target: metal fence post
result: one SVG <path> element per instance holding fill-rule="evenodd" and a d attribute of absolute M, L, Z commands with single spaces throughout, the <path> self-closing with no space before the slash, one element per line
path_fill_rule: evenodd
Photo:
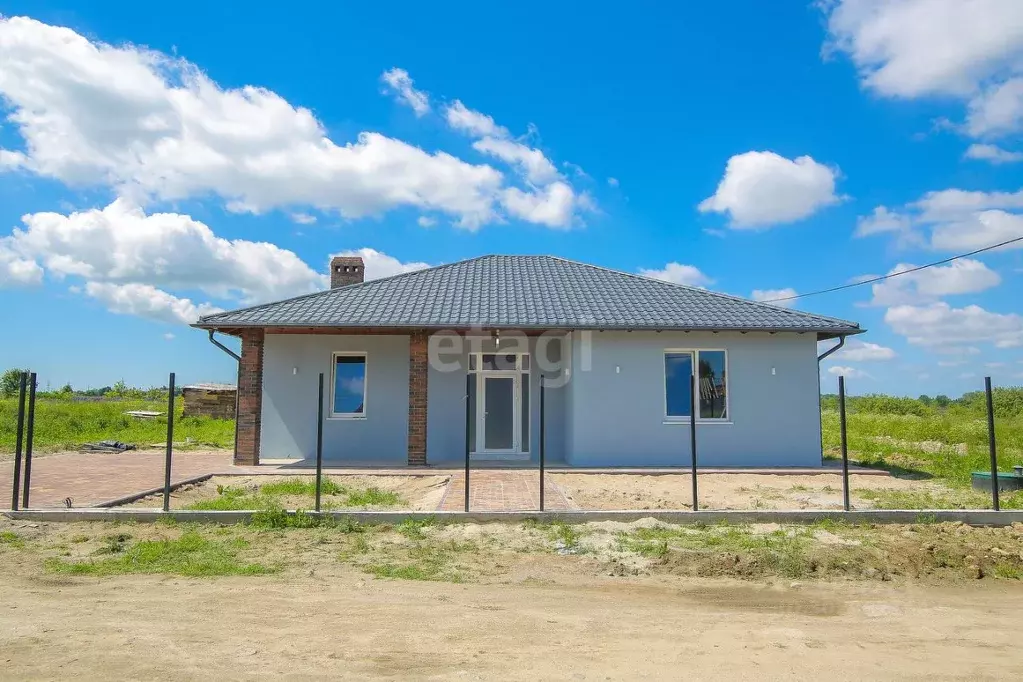
<path fill-rule="evenodd" d="M 23 437 L 24 433 L 25 408 L 27 381 L 29 376 L 23 371 L 20 376 L 15 456 L 13 475 L 13 479 L 12 510 L 17 511 L 19 507 L 20 486 L 21 478 Z"/>
<path fill-rule="evenodd" d="M 175 373 L 169 373 L 168 400 L 167 437 L 165 460 L 165 469 L 163 499 L 163 512 L 169 511 L 171 486 L 171 477 L 173 446 L 173 438 L 175 411 Z"/>
<path fill-rule="evenodd" d="M 29 508 L 33 440 L 37 377 L 35 371 L 29 374 L 29 385 L 28 410 L 25 441 L 24 484 L 23 493 L 22 508 L 25 509 Z"/>
<path fill-rule="evenodd" d="M 322 467 L 323 417 L 324 381 L 324 373 L 319 373 L 318 384 L 317 434 L 316 447 L 316 472 L 315 495 L 315 512 L 321 512 L 321 489 Z"/>
<path fill-rule="evenodd" d="M 985 377 L 985 385 L 989 449 L 991 470 L 991 484 L 993 508 L 996 512 L 1000 510 L 997 453 L 996 446 L 995 425 L 991 377 Z"/>
<path fill-rule="evenodd" d="M 470 431 L 471 427 L 470 420 L 470 393 L 471 382 L 474 377 L 472 373 L 467 371 L 465 398 L 465 456 L 464 479 L 464 511 L 469 513 L 470 503 Z"/>
<path fill-rule="evenodd" d="M 840 433 L 842 464 L 843 488 L 843 507 L 845 511 L 850 511 L 849 470 L 848 465 L 847 431 L 846 412 L 845 387 L 845 376 L 839 376 L 839 401 L 840 423 Z"/>
<path fill-rule="evenodd" d="M 690 415 L 690 434 L 691 456 L 692 501 L 692 511 L 698 511 L 697 456 L 696 424 L 697 416 L 697 407 L 696 392 L 698 385 L 696 374 L 697 369 L 695 367 L 691 376 Z"/>
<path fill-rule="evenodd" d="M 544 376 L 540 375 L 539 381 L 540 385 L 539 406 L 540 415 L 539 416 L 539 510 L 543 513 L 545 504 L 545 400 L 545 388 Z"/>

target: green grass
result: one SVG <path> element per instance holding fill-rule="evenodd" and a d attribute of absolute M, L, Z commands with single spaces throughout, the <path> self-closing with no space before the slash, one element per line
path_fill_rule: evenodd
<path fill-rule="evenodd" d="M 217 497 L 195 501 L 186 505 L 184 509 L 197 510 L 228 511 L 251 510 L 270 510 L 282 508 L 281 497 L 307 497 L 309 506 L 314 506 L 315 494 L 315 478 L 297 477 L 264 484 L 253 490 L 232 486 L 217 486 Z M 397 493 L 373 487 L 362 489 L 345 486 L 330 478 L 323 478 L 321 484 L 321 505 L 324 510 L 370 506 L 396 507 L 407 504 L 406 500 Z"/>
<path fill-rule="evenodd" d="M 12 531 L 2 531 L 0 534 L 0 546 L 6 546 L 16 548 L 20 548 L 24 546 L 24 540 L 19 535 Z"/>
<path fill-rule="evenodd" d="M 478 549 L 474 543 L 460 543 L 453 541 L 438 543 L 414 540 L 412 546 L 407 548 L 389 547 L 385 553 L 385 560 L 361 565 L 362 570 L 376 577 L 407 580 L 438 581 L 461 583 L 465 581 L 466 573 L 458 567 L 458 554 Z M 400 524 L 395 530 L 402 532 Z"/>
<path fill-rule="evenodd" d="M 76 401 L 52 399 L 38 399 L 36 404 L 34 446 L 38 451 L 54 451 L 79 448 L 84 443 L 105 440 L 117 440 L 142 446 L 166 441 L 166 416 L 153 419 L 136 419 L 123 413 L 130 410 L 166 411 L 166 402 L 131 400 Z M 234 432 L 234 421 L 195 417 L 181 418 L 182 403 L 179 399 L 176 404 L 175 441 L 190 439 L 198 445 L 226 448 L 233 444 Z M 16 429 L 17 399 L 0 399 L 0 452 L 14 452 Z"/>
<path fill-rule="evenodd" d="M 236 554 L 247 546 L 247 542 L 242 538 L 226 541 L 213 540 L 195 531 L 186 531 L 178 539 L 144 540 L 114 551 L 112 556 L 100 559 L 82 560 L 68 560 L 61 558 L 50 558 L 45 561 L 46 568 L 52 572 L 63 574 L 100 576 L 137 573 L 150 574 L 171 574 L 193 577 L 236 575 L 261 575 L 276 572 L 277 568 L 258 563 L 251 563 L 240 560 Z"/>
<path fill-rule="evenodd" d="M 830 548 L 825 554 L 813 536 L 818 527 L 812 526 L 787 528 L 765 533 L 755 533 L 749 527 L 721 524 L 708 527 L 670 527 L 642 528 L 632 532 L 619 533 L 617 538 L 619 549 L 632 552 L 667 563 L 677 559 L 680 563 L 692 565 L 699 574 L 712 574 L 716 563 L 723 573 L 736 573 L 750 576 L 779 575 L 788 578 L 801 578 L 841 566 L 843 571 L 849 570 L 849 562 L 869 562 L 870 554 L 860 551 L 852 551 L 846 547 Z M 838 530 L 833 525 L 830 530 Z"/>
<path fill-rule="evenodd" d="M 410 539 L 423 539 L 425 536 L 423 529 L 436 525 L 436 520 L 431 517 L 424 519 L 407 519 L 398 524 L 395 530 L 399 533 Z"/>
<path fill-rule="evenodd" d="M 578 550 L 581 536 L 577 527 L 561 521 L 538 521 L 534 519 L 530 519 L 523 523 L 525 527 L 539 532 L 560 549 L 573 550 Z"/>
<path fill-rule="evenodd" d="M 847 432 L 850 457 L 863 465 L 888 469 L 896 476 L 908 478 L 935 478 L 955 488 L 970 488 L 972 471 L 988 471 L 990 467 L 986 421 L 982 414 L 974 414 L 961 410 L 933 411 L 923 414 L 887 414 L 850 411 L 847 415 Z M 996 432 L 1001 470 L 1008 472 L 1013 465 L 1023 462 L 1023 416 L 999 416 L 996 420 Z M 825 448 L 834 456 L 840 443 L 838 412 L 826 409 L 822 415 Z M 933 452 L 921 444 L 925 442 L 941 444 Z M 965 443 L 966 454 L 961 454 L 956 448 Z"/>

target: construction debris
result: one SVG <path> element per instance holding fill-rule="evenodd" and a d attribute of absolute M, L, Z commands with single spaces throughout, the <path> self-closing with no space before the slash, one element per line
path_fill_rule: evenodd
<path fill-rule="evenodd" d="M 150 419 L 158 417 L 165 413 L 157 411 L 135 410 L 130 411 L 126 411 L 124 414 L 137 418 L 144 419 Z"/>
<path fill-rule="evenodd" d="M 79 451 L 84 453 L 93 452 L 121 452 L 129 450 L 136 450 L 136 445 L 113 440 L 105 440 L 97 443 L 87 443 L 82 445 Z"/>

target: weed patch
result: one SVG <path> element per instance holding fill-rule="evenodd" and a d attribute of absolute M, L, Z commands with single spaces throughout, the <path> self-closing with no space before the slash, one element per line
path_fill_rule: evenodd
<path fill-rule="evenodd" d="M 166 573 L 192 577 L 235 575 L 260 575 L 276 572 L 276 568 L 257 563 L 247 563 L 238 558 L 237 551 L 243 547 L 236 542 L 222 542 L 209 539 L 195 531 L 187 531 L 176 539 L 150 540 L 139 541 L 108 558 L 79 561 L 51 558 L 45 561 L 46 568 L 54 573 L 78 575 L 111 575 L 137 573 L 156 574 Z"/>
<path fill-rule="evenodd" d="M 2 531 L 0 534 L 0 546 L 6 546 L 16 548 L 22 548 L 24 545 L 24 540 L 13 531 Z"/>

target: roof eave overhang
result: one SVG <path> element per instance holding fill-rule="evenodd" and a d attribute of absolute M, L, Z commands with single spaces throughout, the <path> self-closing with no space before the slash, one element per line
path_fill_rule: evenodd
<path fill-rule="evenodd" d="M 189 326 L 199 329 L 218 331 L 229 334 L 244 329 L 262 328 L 289 329 L 314 329 L 361 330 L 377 328 L 383 330 L 477 331 L 498 330 L 543 331 L 643 331 L 658 332 L 765 333 L 774 334 L 781 333 L 816 333 L 819 341 L 863 333 L 867 330 L 856 327 L 837 327 L 833 328 L 811 327 L 803 328 L 781 327 L 734 327 L 672 326 L 627 326 L 607 324 L 559 325 L 515 325 L 493 324 L 455 325 L 405 324 L 345 324 L 323 323 L 250 323 L 206 321 L 201 320 Z"/>

